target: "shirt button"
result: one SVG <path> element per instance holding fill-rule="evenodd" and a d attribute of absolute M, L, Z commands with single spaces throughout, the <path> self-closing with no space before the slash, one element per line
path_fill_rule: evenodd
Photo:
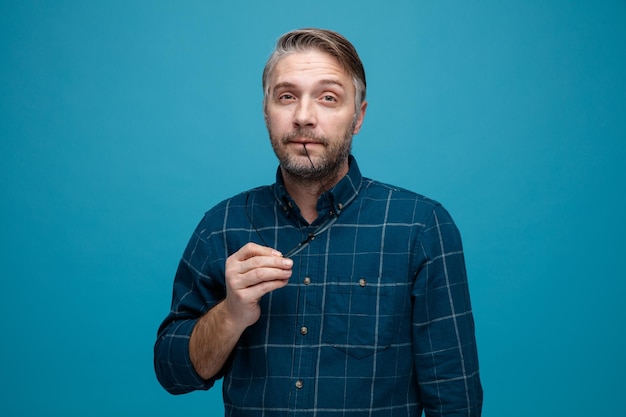
<path fill-rule="evenodd" d="M 303 281 L 304 285 L 309 285 L 311 283 L 311 279 L 309 277 L 305 277 Z"/>
<path fill-rule="evenodd" d="M 308 328 L 304 326 L 303 325 L 300 329 L 300 333 L 303 335 L 306 335 L 308 332 Z"/>
<path fill-rule="evenodd" d="M 303 386 L 303 382 L 301 380 L 297 380 L 295 383 L 295 387 L 298 389 L 301 389 Z"/>
<path fill-rule="evenodd" d="M 359 280 L 359 284 L 361 287 L 365 287 L 367 284 L 367 283 L 366 279 L 362 278 Z"/>

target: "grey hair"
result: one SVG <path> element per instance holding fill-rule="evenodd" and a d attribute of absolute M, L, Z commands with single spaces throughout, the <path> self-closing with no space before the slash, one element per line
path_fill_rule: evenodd
<path fill-rule="evenodd" d="M 326 53 L 334 57 L 345 70 L 349 73 L 352 78 L 355 89 L 355 121 L 358 116 L 362 104 L 366 96 L 366 79 L 363 65 L 354 46 L 344 37 L 338 33 L 330 30 L 311 28 L 306 28 L 289 32 L 281 36 L 278 40 L 274 50 L 268 59 L 263 72 L 262 81 L 264 93 L 263 105 L 265 111 L 269 94 L 269 81 L 278 62 L 287 55 L 296 52 L 301 52 L 313 49 Z"/>

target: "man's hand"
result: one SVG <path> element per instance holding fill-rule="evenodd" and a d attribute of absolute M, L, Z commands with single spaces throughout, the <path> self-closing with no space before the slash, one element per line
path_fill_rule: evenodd
<path fill-rule="evenodd" d="M 260 318 L 260 308 L 258 303 L 261 297 L 265 294 L 285 286 L 292 274 L 293 261 L 291 259 L 283 258 L 281 253 L 271 248 L 252 243 L 248 243 L 228 258 L 225 265 L 226 288 L 226 298 L 223 303 L 226 312 L 238 325 L 242 326 L 241 330 L 255 323 Z"/>
<path fill-rule="evenodd" d="M 260 316 L 259 300 L 264 294 L 285 286 L 292 274 L 293 260 L 282 257 L 281 253 L 273 249 L 252 243 L 248 243 L 228 258 L 225 265 L 226 287 L 226 298 L 198 320 L 191 335 L 189 347 L 190 358 L 195 369 L 202 378 L 207 379 L 213 376 L 221 369 L 244 330 L 258 320 Z"/>

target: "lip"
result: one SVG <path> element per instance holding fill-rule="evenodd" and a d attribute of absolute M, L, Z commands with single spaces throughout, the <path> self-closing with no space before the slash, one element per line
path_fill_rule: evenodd
<path fill-rule="evenodd" d="M 292 144 L 305 146 L 312 145 L 321 145 L 321 142 L 313 141 L 305 139 L 299 140 L 300 139 L 296 139 L 288 141 L 289 144 Z"/>

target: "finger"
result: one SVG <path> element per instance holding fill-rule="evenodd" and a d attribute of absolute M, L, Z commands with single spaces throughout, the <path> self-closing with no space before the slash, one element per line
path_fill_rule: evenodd
<path fill-rule="evenodd" d="M 232 311 L 246 311 L 252 307 L 258 308 L 258 302 L 264 295 L 282 287 L 286 286 L 289 280 L 287 279 L 281 280 L 278 279 L 274 280 L 261 282 L 255 285 L 227 293 L 226 301 L 231 307 Z M 235 313 L 234 317 L 242 317 L 242 313 Z"/>
<path fill-rule="evenodd" d="M 264 246 L 251 242 L 249 242 L 232 255 L 236 260 L 242 261 L 258 256 L 266 256 L 281 257 L 282 253 L 270 247 Z"/>
<path fill-rule="evenodd" d="M 293 265 L 293 260 L 289 258 L 284 258 L 281 256 L 254 256 L 238 263 L 237 265 L 239 269 L 238 271 L 240 274 L 244 274 L 254 270 L 267 268 L 272 269 L 291 269 Z"/>
<path fill-rule="evenodd" d="M 289 281 L 288 279 L 275 279 L 277 280 L 264 281 L 257 284 L 253 286 L 248 288 L 247 291 L 251 291 L 250 296 L 257 301 L 264 295 L 275 290 L 283 287 L 287 285 Z"/>
<path fill-rule="evenodd" d="M 282 258 L 274 259 L 266 257 L 256 257 L 247 261 L 239 263 L 240 270 L 235 279 L 237 283 L 232 283 L 239 288 L 244 288 L 253 286 L 263 282 L 277 280 L 288 280 L 292 273 L 292 268 L 293 263 L 291 260 Z"/>
<path fill-rule="evenodd" d="M 260 297 L 269 292 L 287 285 L 292 274 L 292 270 L 273 269 L 265 268 L 258 268 L 246 274 L 240 275 L 234 280 L 230 282 L 228 293 L 233 295 L 241 301 L 246 300 L 257 302 Z"/>
<path fill-rule="evenodd" d="M 270 248 L 254 244 L 247 244 L 235 254 L 231 255 L 226 262 L 226 276 L 228 284 L 232 289 L 237 290 L 242 289 L 256 285 L 261 282 L 267 281 L 288 279 L 291 275 L 291 269 L 293 265 L 293 260 L 275 254 L 278 253 Z M 253 253 L 268 253 L 271 255 L 258 255 L 247 258 L 245 257 Z"/>

